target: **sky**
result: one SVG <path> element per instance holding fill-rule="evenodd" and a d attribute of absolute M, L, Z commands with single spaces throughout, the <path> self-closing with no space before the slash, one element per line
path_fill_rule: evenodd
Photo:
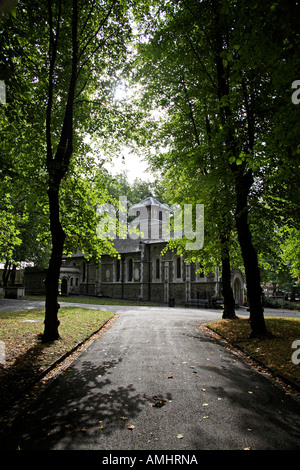
<path fill-rule="evenodd" d="M 104 165 L 107 170 L 113 175 L 125 171 L 127 174 L 128 181 L 131 185 L 136 178 L 138 178 L 150 182 L 154 180 L 153 176 L 147 169 L 148 165 L 147 162 L 143 161 L 141 157 L 132 153 L 131 153 L 125 149 L 123 153 L 118 158 L 114 158 L 112 162 L 109 162 Z"/>
<path fill-rule="evenodd" d="M 131 185 L 136 178 L 141 179 L 145 181 L 150 182 L 154 181 L 154 177 L 148 169 L 148 163 L 139 155 L 134 153 L 125 147 L 122 152 L 122 153 L 118 158 L 116 157 L 113 158 L 112 163 L 108 162 L 104 166 L 112 175 L 125 171 L 127 174 L 128 181 Z M 120 101 L 129 99 L 132 93 L 131 89 L 124 84 L 120 83 L 120 85 L 116 88 L 114 98 L 115 96 L 116 101 Z M 159 112 L 154 111 L 152 116 L 155 116 Z"/>

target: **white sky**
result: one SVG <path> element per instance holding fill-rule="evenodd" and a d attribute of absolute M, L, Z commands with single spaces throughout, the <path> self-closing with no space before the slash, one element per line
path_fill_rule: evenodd
<path fill-rule="evenodd" d="M 127 173 L 128 183 L 132 184 L 135 178 L 141 179 L 148 182 L 152 182 L 155 179 L 151 173 L 148 169 L 148 163 L 139 155 L 134 153 L 125 147 L 124 148 L 120 156 L 121 157 L 114 157 L 112 162 L 108 162 L 103 166 L 113 175 L 124 171 Z M 115 99 L 120 101 L 129 99 L 132 93 L 131 89 L 127 88 L 126 84 L 119 83 L 121 84 L 116 88 L 115 93 Z M 154 117 L 156 113 L 160 114 L 161 113 L 157 111 L 152 113 Z"/>
<path fill-rule="evenodd" d="M 112 162 L 109 162 L 104 165 L 105 167 L 112 175 L 126 171 L 125 172 L 127 173 L 128 183 L 132 184 L 135 178 L 141 179 L 150 182 L 154 180 L 153 175 L 147 170 L 148 162 L 143 161 L 141 157 L 132 153 L 127 152 L 125 148 L 123 153 L 118 158 L 114 158 Z M 122 158 L 124 155 L 124 159 Z"/>

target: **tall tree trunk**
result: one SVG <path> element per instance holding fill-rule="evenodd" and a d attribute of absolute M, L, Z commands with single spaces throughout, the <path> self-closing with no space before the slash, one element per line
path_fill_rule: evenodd
<path fill-rule="evenodd" d="M 50 212 L 50 223 L 52 238 L 52 250 L 45 282 L 46 288 L 45 318 L 44 323 L 45 325 L 43 337 L 43 341 L 47 342 L 57 340 L 59 337 L 58 329 L 59 325 L 58 315 L 58 311 L 60 307 L 58 303 L 59 286 L 60 270 L 65 238 L 65 234 L 60 223 L 59 212 L 59 192 L 57 189 L 49 188 L 48 193 Z"/>
<path fill-rule="evenodd" d="M 237 204 L 235 218 L 238 237 L 244 263 L 246 278 L 248 303 L 250 311 L 251 337 L 260 337 L 265 336 L 267 332 L 264 318 L 261 293 L 262 293 L 260 282 L 260 270 L 258 264 L 257 254 L 252 242 L 252 236 L 249 226 L 248 217 L 247 198 L 249 190 L 252 184 L 252 175 L 250 171 L 244 175 L 238 174 L 236 177 L 236 188 Z"/>
<path fill-rule="evenodd" d="M 10 274 L 11 266 L 11 261 L 10 263 L 7 259 L 4 266 L 3 275 L 2 273 L 3 285 L 5 287 L 7 287 Z"/>
<path fill-rule="evenodd" d="M 49 201 L 50 227 L 52 242 L 52 250 L 46 277 L 46 286 L 45 327 L 43 337 L 43 341 L 56 341 L 59 337 L 58 328 L 60 323 L 58 319 L 58 311 L 60 307 L 58 302 L 60 269 L 61 265 L 65 238 L 65 234 L 60 221 L 59 190 L 61 182 L 69 168 L 70 161 L 73 151 L 73 115 L 76 83 L 78 71 L 78 40 L 77 36 L 78 20 L 78 9 L 77 0 L 72 0 L 72 67 L 69 82 L 68 95 L 60 137 L 55 156 L 53 156 L 51 120 L 52 116 L 53 94 L 55 71 L 55 63 L 57 52 L 60 21 L 57 22 L 56 36 L 54 35 L 53 28 L 52 1 L 48 0 L 49 25 L 50 37 L 49 56 L 50 60 L 49 73 L 49 91 L 46 120 L 47 156 L 47 169 L 49 177 L 48 197 Z M 58 19 L 60 19 L 60 15 L 62 2 L 60 0 Z"/>
<path fill-rule="evenodd" d="M 236 318 L 235 311 L 235 302 L 232 288 L 231 283 L 231 271 L 229 249 L 228 249 L 230 237 L 230 230 L 224 219 L 223 224 L 223 229 L 221 229 L 221 233 L 220 238 L 222 254 L 222 293 L 224 302 L 223 319 L 232 319 Z"/>
<path fill-rule="evenodd" d="M 235 312 L 235 301 L 231 284 L 231 274 L 230 261 L 229 256 L 222 256 L 222 292 L 224 303 L 224 308 L 222 318 L 225 319 L 232 319 L 237 318 Z"/>
<path fill-rule="evenodd" d="M 245 269 L 248 294 L 248 299 L 250 310 L 250 321 L 252 330 L 251 337 L 263 336 L 267 333 L 263 314 L 263 310 L 261 296 L 260 275 L 257 254 L 252 242 L 252 237 L 248 221 L 248 196 L 253 182 L 253 178 L 251 170 L 246 171 L 245 165 L 238 165 L 229 163 L 235 179 L 236 206 L 235 221 Z M 239 154 L 239 147 L 235 139 L 235 131 L 232 116 L 231 109 L 228 103 L 229 91 L 229 66 L 225 67 L 223 59 L 224 47 L 224 26 L 221 20 L 221 2 L 212 0 L 212 7 L 216 26 L 215 35 L 215 40 L 216 48 L 215 59 L 217 75 L 217 91 L 220 102 L 220 112 L 222 125 L 226 131 L 225 141 L 228 157 L 232 156 L 236 159 Z M 254 125 L 253 116 L 250 110 L 247 90 L 243 81 L 243 95 L 247 118 L 248 139 L 247 146 L 249 151 L 253 150 L 254 140 Z M 222 102 L 225 97 L 225 104 Z"/>

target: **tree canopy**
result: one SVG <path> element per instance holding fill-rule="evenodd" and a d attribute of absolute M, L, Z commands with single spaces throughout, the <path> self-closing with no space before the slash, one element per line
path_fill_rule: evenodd
<path fill-rule="evenodd" d="M 95 234 L 97 223 L 96 206 L 107 198 L 104 179 L 96 170 L 85 136 L 92 131 L 101 138 L 116 126 L 116 115 L 111 103 L 118 76 L 126 55 L 126 46 L 130 33 L 128 2 L 114 0 L 105 2 L 94 0 L 88 4 L 80 0 L 67 0 L 47 1 L 38 2 L 18 2 L 15 10 L 2 22 L 0 56 L 0 62 L 5 64 L 5 81 L 7 89 L 7 103 L 4 110 L 4 138 L 1 142 L 1 161 L 5 172 L 14 174 L 13 185 L 24 185 L 26 179 L 36 180 L 37 192 L 33 195 L 31 183 L 26 187 L 36 205 L 40 205 L 41 212 L 48 214 L 47 224 L 43 224 L 43 239 L 52 248 L 46 279 L 46 311 L 44 339 L 48 341 L 58 338 L 58 322 L 57 314 L 59 307 L 57 302 L 59 273 L 63 252 L 79 248 L 98 259 L 102 251 L 110 248 L 106 240 L 99 239 Z M 12 226 L 11 246 L 18 244 L 17 231 Z M 6 199 L 9 206 L 9 195 Z"/>

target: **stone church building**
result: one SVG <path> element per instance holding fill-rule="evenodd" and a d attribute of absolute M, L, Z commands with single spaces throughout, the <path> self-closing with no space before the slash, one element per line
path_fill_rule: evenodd
<path fill-rule="evenodd" d="M 148 301 L 180 305 L 186 304 L 189 299 L 222 299 L 222 288 L 219 267 L 215 268 L 214 272 L 206 275 L 198 272 L 199 267 L 197 263 L 190 263 L 184 262 L 184 258 L 169 250 L 162 254 L 162 250 L 166 245 L 168 241 L 164 236 L 164 225 L 168 217 L 169 208 L 159 202 L 154 197 L 150 196 L 130 208 L 130 213 L 135 215 L 140 224 L 145 228 L 146 236 L 139 236 L 138 238 L 114 239 L 114 246 L 120 255 L 120 259 L 104 254 L 101 259 L 100 266 L 91 261 L 87 261 L 82 253 L 75 253 L 72 257 L 64 259 L 61 269 L 61 293 L 69 295 L 88 295 L 130 300 Z M 232 287 L 236 301 L 241 305 L 244 301 L 244 281 L 240 270 L 232 270 Z"/>

